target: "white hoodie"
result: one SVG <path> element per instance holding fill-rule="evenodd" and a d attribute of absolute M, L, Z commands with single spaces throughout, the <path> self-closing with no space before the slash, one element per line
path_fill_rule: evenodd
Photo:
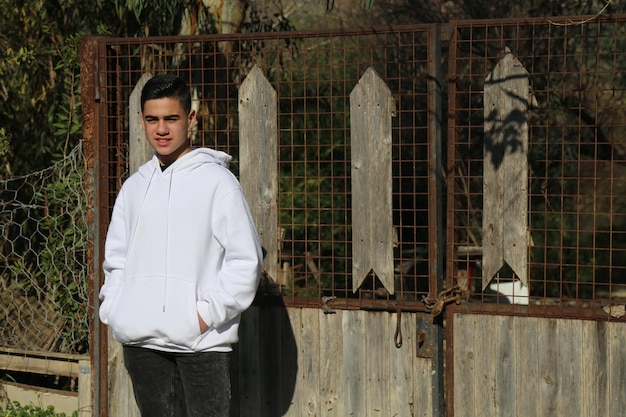
<path fill-rule="evenodd" d="M 104 264 L 105 280 L 99 296 L 102 301 L 99 311 L 101 321 L 112 329 L 115 339 L 123 344 L 174 352 L 228 351 L 237 340 L 240 315 L 253 301 L 261 273 L 262 254 L 256 230 L 240 184 L 227 168 L 231 158 L 228 154 L 201 147 L 184 155 L 162 172 L 156 155 L 124 183 L 115 203 L 106 240 Z M 200 333 L 198 313 L 209 327 L 208 331 Z"/>

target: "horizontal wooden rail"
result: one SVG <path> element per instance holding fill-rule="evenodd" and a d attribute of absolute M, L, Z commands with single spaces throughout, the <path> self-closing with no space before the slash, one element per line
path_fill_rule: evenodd
<path fill-rule="evenodd" d="M 0 369 L 8 371 L 14 371 L 50 375 L 56 375 L 70 377 L 79 377 L 80 373 L 79 360 L 89 359 L 89 356 L 81 355 L 63 354 L 48 352 L 29 351 L 16 349 L 0 348 Z"/>
<path fill-rule="evenodd" d="M 26 403 L 30 402 L 43 405 L 54 405 L 57 410 L 70 414 L 77 409 L 79 417 L 85 417 L 90 416 L 93 410 L 92 401 L 92 391 L 90 356 L 84 355 L 15 349 L 1 347 L 0 352 L 0 370 L 45 375 L 53 375 L 74 378 L 78 379 L 78 392 L 57 390 L 34 386 L 0 381 L 0 389 L 4 389 L 9 398 Z"/>

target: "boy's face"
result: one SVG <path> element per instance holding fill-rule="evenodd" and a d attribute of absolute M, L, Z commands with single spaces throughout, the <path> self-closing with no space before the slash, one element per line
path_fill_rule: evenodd
<path fill-rule="evenodd" d="M 145 101 L 143 112 L 141 118 L 146 137 L 152 147 L 154 148 L 161 163 L 165 165 L 170 164 L 189 151 L 190 147 L 188 137 L 188 132 L 195 122 L 196 118 L 196 114 L 193 109 L 187 115 L 179 101 L 173 98 L 159 98 Z"/>

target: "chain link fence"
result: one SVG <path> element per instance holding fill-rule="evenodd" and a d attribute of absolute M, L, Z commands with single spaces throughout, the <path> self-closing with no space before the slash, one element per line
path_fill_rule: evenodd
<path fill-rule="evenodd" d="M 0 231 L 2 238 L 0 258 L 0 321 L 0 347 L 29 350 L 69 353 L 86 353 L 89 349 L 88 298 L 88 250 L 89 240 L 87 216 L 88 210 L 88 196 L 84 186 L 86 173 L 82 144 L 79 144 L 67 157 L 47 169 L 24 176 L 0 181 Z"/>

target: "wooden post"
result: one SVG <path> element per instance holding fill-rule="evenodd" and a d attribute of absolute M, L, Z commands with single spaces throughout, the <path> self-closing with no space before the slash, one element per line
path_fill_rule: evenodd
<path fill-rule="evenodd" d="M 91 399 L 92 391 L 93 387 L 92 383 L 91 368 L 90 360 L 86 359 L 81 359 L 78 363 L 79 368 L 78 385 L 78 417 L 88 417 L 93 416 L 93 409 Z"/>
<path fill-rule="evenodd" d="M 390 90 L 374 69 L 369 67 L 350 95 L 352 199 L 353 287 L 355 293 L 368 274 L 373 271 L 390 294 L 394 293 L 393 237 L 392 204 L 392 155 L 391 150 L 392 136 L 391 132 L 392 98 Z"/>
<path fill-rule="evenodd" d="M 527 116 L 530 93 L 528 73 L 507 47 L 503 57 L 486 79 L 484 87 L 484 115 L 485 121 L 483 207 L 483 268 L 482 289 L 486 288 L 493 277 L 503 266 L 505 261 L 525 285 L 527 285 L 528 265 L 528 128 Z"/>
<path fill-rule="evenodd" d="M 145 136 L 141 123 L 140 116 L 141 108 L 140 104 L 141 92 L 146 83 L 153 75 L 149 73 L 145 73 L 138 82 L 130 96 L 129 103 L 129 156 L 129 174 L 136 172 L 138 168 L 150 159 L 154 152 Z"/>
<path fill-rule="evenodd" d="M 277 94 L 256 64 L 241 85 L 239 91 L 240 149 L 240 181 L 254 218 L 262 246 L 265 252 L 264 265 L 264 271 L 274 282 L 278 282 L 278 244 L 279 238 L 277 225 L 278 221 L 277 206 L 277 140 L 278 135 L 277 118 Z"/>

